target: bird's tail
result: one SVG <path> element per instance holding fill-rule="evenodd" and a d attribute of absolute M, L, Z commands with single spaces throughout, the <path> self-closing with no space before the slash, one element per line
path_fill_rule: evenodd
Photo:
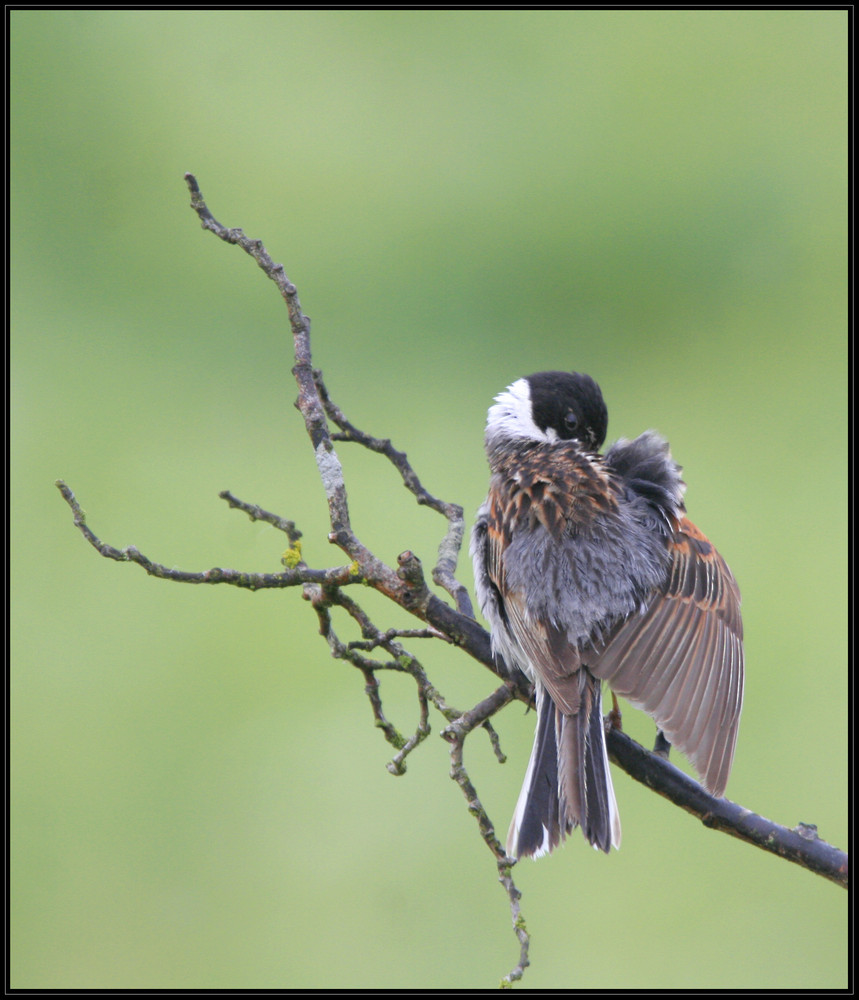
<path fill-rule="evenodd" d="M 609 768 L 601 707 L 601 684 L 584 667 L 579 672 L 580 697 L 578 713 L 567 715 L 558 710 L 542 684 L 537 683 L 537 730 L 529 765 L 508 835 L 507 854 L 513 857 L 531 856 L 538 857 L 553 850 L 574 827 L 581 826 L 585 838 L 595 847 L 608 852 L 612 846 L 619 847 L 621 836 L 619 816 Z"/>

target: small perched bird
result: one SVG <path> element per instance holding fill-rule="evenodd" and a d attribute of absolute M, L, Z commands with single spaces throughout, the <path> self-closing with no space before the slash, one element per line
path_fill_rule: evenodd
<path fill-rule="evenodd" d="M 539 856 L 552 850 L 578 825 L 591 845 L 606 852 L 620 844 L 621 830 L 608 761 L 601 704 L 601 680 L 653 718 L 665 738 L 687 755 L 708 791 L 723 794 L 732 764 L 743 698 L 743 650 L 739 590 L 729 568 L 707 538 L 685 517 L 684 484 L 666 442 L 653 432 L 618 442 L 601 455 L 608 419 L 600 388 L 587 374 L 549 371 L 519 379 L 497 396 L 488 414 L 485 444 L 492 476 L 487 498 L 479 511 L 470 542 L 480 607 L 491 628 L 493 650 L 509 668 L 523 670 L 534 685 L 537 714 L 536 739 L 506 843 L 509 857 Z"/>

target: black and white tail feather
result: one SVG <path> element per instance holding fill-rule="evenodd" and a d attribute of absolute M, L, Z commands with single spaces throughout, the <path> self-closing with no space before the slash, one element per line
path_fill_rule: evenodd
<path fill-rule="evenodd" d="M 600 683 L 582 670 L 582 679 L 592 682 L 591 691 L 583 693 L 582 708 L 575 716 L 566 716 L 558 710 L 542 684 L 536 683 L 537 723 L 535 739 L 528 767 L 507 837 L 506 851 L 510 857 L 530 856 L 537 858 L 551 851 L 579 824 L 587 840 L 596 848 L 608 852 L 611 847 L 619 848 L 621 841 L 620 819 L 610 772 L 601 707 Z"/>

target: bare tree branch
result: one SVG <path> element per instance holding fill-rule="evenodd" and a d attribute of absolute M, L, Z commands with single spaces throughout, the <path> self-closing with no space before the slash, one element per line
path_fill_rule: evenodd
<path fill-rule="evenodd" d="M 464 740 L 476 726 L 485 724 L 489 718 L 510 702 L 515 696 L 507 685 L 499 688 L 475 707 L 455 720 L 442 732 L 442 736 L 451 743 L 451 777 L 457 782 L 467 800 L 469 812 L 477 819 L 482 837 L 495 857 L 500 882 L 507 892 L 510 903 L 514 929 L 520 944 L 520 956 L 518 964 L 500 982 L 501 988 L 509 988 L 515 982 L 521 979 L 529 962 L 530 940 L 519 905 L 521 894 L 514 883 L 511 874 L 514 862 L 507 855 L 504 847 L 495 835 L 494 827 L 480 800 L 463 763 Z"/>
<path fill-rule="evenodd" d="M 293 522 L 267 511 L 256 505 L 246 503 L 233 495 L 230 491 L 225 490 L 218 494 L 220 498 L 226 500 L 230 507 L 244 511 L 249 517 L 251 521 L 260 521 L 270 524 L 288 535 L 291 546 L 295 547 L 302 535 Z"/>
<path fill-rule="evenodd" d="M 716 798 L 659 754 L 651 753 L 614 726 L 606 732 L 610 759 L 635 779 L 700 819 L 709 828 L 719 830 L 793 862 L 848 889 L 849 885 L 849 855 L 819 838 L 815 825 L 801 822 L 793 829 L 774 823 L 725 798 Z M 344 645 L 326 628 L 321 631 L 329 640 L 333 655 L 349 660 L 366 671 L 380 669 L 402 669 L 396 660 L 386 665 L 362 661 L 354 652 L 384 647 L 395 657 L 408 655 L 391 641 L 397 637 L 453 639 L 437 629 L 395 630 L 380 632 L 346 596 L 338 593 L 341 586 L 367 582 L 354 565 L 318 570 L 303 565 L 279 574 L 250 573 L 216 567 L 204 572 L 189 572 L 154 563 L 133 546 L 119 550 L 101 541 L 86 524 L 85 514 L 68 486 L 60 480 L 56 485 L 73 511 L 75 524 L 99 554 L 116 561 L 137 563 L 154 577 L 185 583 L 226 584 L 253 590 L 312 585 L 330 595 L 326 600 L 310 598 L 318 609 L 335 605 L 349 609 L 367 638 Z M 225 491 L 220 495 L 256 520 L 262 520 L 288 532 L 294 545 L 300 536 L 293 523 L 240 500 Z M 409 552 L 401 556 L 405 577 L 417 590 L 424 586 L 419 561 Z M 374 711 L 377 723 L 396 747 L 402 747 L 409 741 L 388 729 L 379 702 Z M 512 698 L 528 702 L 529 694 L 510 681 L 503 688 L 510 696 L 497 704 L 496 711 Z M 460 719 L 459 714 L 444 707 L 445 718 Z M 498 668 L 491 658 L 477 657 L 493 670 Z M 368 676 L 368 685 L 375 693 L 379 683 Z M 497 754 L 501 754 L 494 732 L 490 732 Z M 401 760 L 391 769 L 402 774 Z M 445 733 L 459 731 L 449 726 Z M 468 649 L 468 638 L 460 644 Z"/>
<path fill-rule="evenodd" d="M 849 858 L 847 854 L 819 838 L 816 826 L 800 822 L 792 829 L 777 824 L 725 798 L 717 798 L 708 793 L 701 785 L 658 754 L 653 754 L 615 728 L 608 733 L 608 747 L 610 759 L 634 778 L 701 820 L 706 827 L 721 831 L 799 865 L 844 887 L 849 889 Z"/>
<path fill-rule="evenodd" d="M 407 757 L 430 734 L 430 708 L 439 712 L 447 724 L 441 735 L 450 743 L 451 775 L 461 789 L 495 863 L 510 904 L 513 927 L 520 946 L 519 962 L 500 983 L 508 987 L 521 978 L 528 963 L 529 936 L 519 906 L 521 895 L 511 876 L 515 860 L 508 858 L 464 765 L 464 743 L 474 728 L 485 728 L 498 761 L 505 759 L 490 719 L 514 699 L 529 704 L 533 695 L 525 676 L 519 673 L 512 677 L 492 655 L 488 633 L 474 620 L 470 597 L 455 575 L 465 529 L 462 507 L 435 497 L 426 490 L 405 456 L 389 439 L 372 437 L 352 424 L 333 401 L 320 372 L 312 367 L 309 318 L 303 313 L 296 289 L 281 266 L 272 260 L 261 241 L 247 238 L 242 230 L 224 227 L 211 215 L 193 175 L 186 175 L 192 206 L 204 228 L 248 253 L 278 288 L 286 304 L 293 339 L 298 402 L 327 498 L 330 524 L 329 542 L 342 549 L 350 563 L 319 570 L 308 566 L 301 555 L 301 533 L 293 522 L 224 491 L 219 495 L 232 507 L 287 534 L 289 546 L 281 559 L 286 569 L 278 574 L 250 573 L 217 567 L 201 572 L 190 572 L 155 563 L 132 546 L 119 550 L 100 540 L 86 524 L 86 516 L 68 485 L 56 482 L 83 536 L 104 558 L 139 564 L 150 576 L 182 583 L 226 584 L 252 590 L 299 587 L 316 614 L 320 632 L 333 655 L 361 670 L 374 723 L 397 752 L 387 766 L 391 774 L 405 774 Z M 714 828 L 781 856 L 847 888 L 849 881 L 848 856 L 818 838 L 815 826 L 800 823 L 794 830 L 779 826 L 726 799 L 716 799 L 660 755 L 646 750 L 620 731 L 619 715 L 609 714 L 607 739 L 610 758 L 631 776 Z M 342 467 L 333 443 L 355 443 L 390 460 L 419 505 L 430 507 L 448 521 L 431 578 L 455 601 L 455 608 L 429 590 L 420 559 L 409 550 L 399 555 L 396 568 L 387 565 L 362 544 L 352 527 Z M 432 684 L 421 662 L 398 640 L 437 638 L 460 647 L 503 681 L 492 694 L 466 713 L 452 707 Z M 403 733 L 384 715 L 380 677 L 385 670 L 409 674 L 416 685 L 417 718 L 410 736 Z M 344 589 L 358 583 L 372 587 L 425 623 L 425 628 L 382 630 Z M 334 611 L 360 633 L 360 639 L 344 641 L 335 630 Z M 329 419 L 338 429 L 332 434 Z"/>
<path fill-rule="evenodd" d="M 378 439 L 365 434 L 347 420 L 340 409 L 330 399 L 321 371 L 314 369 L 314 378 L 325 412 L 342 431 L 331 436 L 334 441 L 353 441 L 388 458 L 401 474 L 404 484 L 417 499 L 418 504 L 423 504 L 445 516 L 449 523 L 448 531 L 439 546 L 438 562 L 432 573 L 434 581 L 445 589 L 455 600 L 457 609 L 460 613 L 473 618 L 473 609 L 467 589 L 455 579 L 455 571 L 464 536 L 464 523 L 463 510 L 461 506 L 440 500 L 426 491 L 408 461 L 405 453 L 397 450 L 389 439 Z"/>
<path fill-rule="evenodd" d="M 154 562 L 132 545 L 120 550 L 101 541 L 86 524 L 86 516 L 70 488 L 61 479 L 55 483 L 73 512 L 75 524 L 90 543 L 102 556 L 120 562 L 131 562 L 140 565 L 151 576 L 176 582 L 196 584 L 226 584 L 253 591 L 263 589 L 280 589 L 308 584 L 339 586 L 365 583 L 364 578 L 354 565 L 342 566 L 324 570 L 311 569 L 302 565 L 277 574 L 251 573 L 217 567 L 201 572 L 191 572 L 173 568 Z M 265 521 L 276 515 L 256 518 Z M 292 531 L 296 538 L 300 536 L 300 532 L 294 532 L 294 525 Z M 241 506 L 240 500 L 231 506 Z M 263 514 L 260 508 L 253 508 Z M 279 519 L 284 524 L 292 524 Z"/>

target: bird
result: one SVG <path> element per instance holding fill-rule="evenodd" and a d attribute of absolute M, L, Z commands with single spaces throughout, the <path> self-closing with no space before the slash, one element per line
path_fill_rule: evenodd
<path fill-rule="evenodd" d="M 705 788 L 716 797 L 724 793 L 733 760 L 743 699 L 744 660 L 739 588 L 729 568 L 710 541 L 686 516 L 683 479 L 666 440 L 651 430 L 632 440 L 620 439 L 601 455 L 609 418 L 601 390 L 592 377 L 578 372 L 543 371 L 515 380 L 495 398 L 488 412 L 484 443 L 490 470 L 489 493 L 478 511 L 470 541 L 478 603 L 490 629 L 493 654 L 511 673 L 521 669 L 534 687 L 536 737 L 507 838 L 508 857 L 539 857 L 552 851 L 578 826 L 591 846 L 607 853 L 621 845 L 621 825 L 609 766 L 602 709 L 602 684 L 653 717 L 659 736 L 686 754 Z"/>

